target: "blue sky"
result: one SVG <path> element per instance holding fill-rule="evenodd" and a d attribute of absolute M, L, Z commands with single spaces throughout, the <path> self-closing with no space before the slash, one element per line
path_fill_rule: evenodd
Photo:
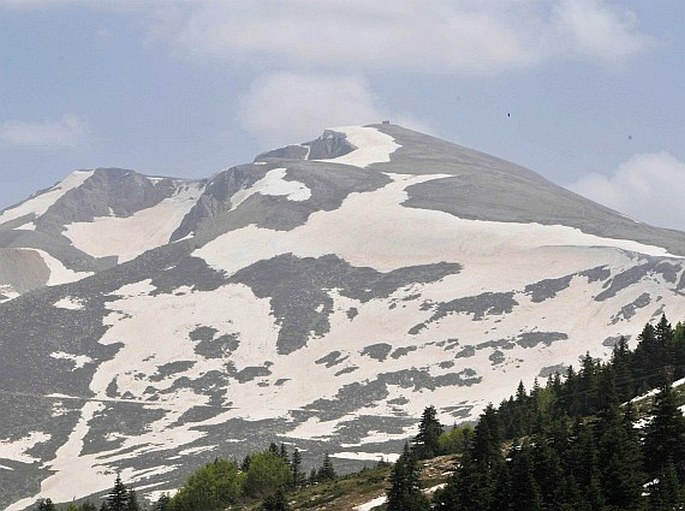
<path fill-rule="evenodd" d="M 73 169 L 116 166 L 151 174 L 198 178 L 246 161 L 267 148 L 316 138 L 325 127 L 390 120 L 525 165 L 552 180 L 648 223 L 685 230 L 685 95 L 682 91 L 685 80 L 685 3 L 680 0 L 623 1 L 613 0 L 295 0 L 206 1 L 136 0 L 0 0 L 0 209 L 58 181 Z"/>

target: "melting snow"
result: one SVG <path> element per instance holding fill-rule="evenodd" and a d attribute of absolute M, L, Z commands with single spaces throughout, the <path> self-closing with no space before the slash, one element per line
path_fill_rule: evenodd
<path fill-rule="evenodd" d="M 382 495 L 372 500 L 353 508 L 357 511 L 370 511 L 374 508 L 383 504 L 387 501 L 387 495 Z"/>
<path fill-rule="evenodd" d="M 83 301 L 79 299 L 71 297 L 65 297 L 54 303 L 55 307 L 64 309 L 73 310 L 83 310 L 84 306 Z"/>
<path fill-rule="evenodd" d="M 542 261 L 537 270 L 541 278 L 549 277 L 549 258 L 542 248 L 559 247 L 579 252 L 578 248 L 600 247 L 625 249 L 650 255 L 668 255 L 665 249 L 641 244 L 633 241 L 610 239 L 586 234 L 572 227 L 469 220 L 465 220 L 443 212 L 401 206 L 408 197 L 405 189 L 409 186 L 439 178 L 444 175 L 425 175 L 419 176 L 391 175 L 394 181 L 381 189 L 371 192 L 351 194 L 337 210 L 313 212 L 306 224 L 289 231 L 274 231 L 252 225 L 224 234 L 195 251 L 195 255 L 204 259 L 212 266 L 231 274 L 257 260 L 270 258 L 283 253 L 291 253 L 303 257 L 335 253 L 355 266 L 370 266 L 380 271 L 389 271 L 405 266 L 436 263 L 436 252 L 444 262 L 462 262 L 491 256 L 503 266 L 498 271 L 506 277 L 535 278 L 529 274 L 522 275 L 512 271 L 511 260 L 500 256 L 503 252 L 517 253 L 528 260 L 534 257 Z M 595 250 L 569 259 L 582 265 L 582 259 L 598 259 Z M 483 280 L 479 277 L 478 282 L 483 286 Z M 494 278 L 489 281 L 500 282 Z"/>
<path fill-rule="evenodd" d="M 250 187 L 236 192 L 231 199 L 232 209 L 236 209 L 244 200 L 257 193 L 262 195 L 279 196 L 285 196 L 288 200 L 295 201 L 303 201 L 308 200 L 311 196 L 311 190 L 303 183 L 284 179 L 287 173 L 287 169 L 283 168 L 277 168 L 270 171 L 260 180 L 255 183 Z"/>
<path fill-rule="evenodd" d="M 18 440 L 0 439 L 0 458 L 8 459 L 24 463 L 32 463 L 39 460 L 38 459 L 26 453 L 37 445 L 48 441 L 52 437 L 48 434 L 43 432 L 31 432 L 26 436 Z"/>
<path fill-rule="evenodd" d="M 119 264 L 133 259 L 146 251 L 169 242 L 170 237 L 196 202 L 202 191 L 202 185 L 186 185 L 173 197 L 165 199 L 155 206 L 141 210 L 128 217 L 109 216 L 96 218 L 91 222 L 80 222 L 69 224 L 66 228 L 64 235 L 71 240 L 75 247 L 95 257 L 119 256 Z"/>
<path fill-rule="evenodd" d="M 356 149 L 342 156 L 336 158 L 319 161 L 324 161 L 352 165 L 364 168 L 374 163 L 390 162 L 390 155 L 401 146 L 390 136 L 381 132 L 375 128 L 371 127 L 350 126 L 332 128 L 331 131 L 344 133 L 348 142 L 357 148 Z"/>
<path fill-rule="evenodd" d="M 74 366 L 72 371 L 77 369 L 84 368 L 85 364 L 93 362 L 93 359 L 85 355 L 77 355 L 71 354 L 64 352 L 58 351 L 50 354 L 50 357 L 61 360 L 68 360 L 73 362 Z"/>
<path fill-rule="evenodd" d="M 81 186 L 87 179 L 93 175 L 94 171 L 75 171 L 62 181 L 45 192 L 29 199 L 18 206 L 6 210 L 0 213 L 0 224 L 4 223 L 28 214 L 42 215 L 60 198 L 70 190 Z"/>
<path fill-rule="evenodd" d="M 44 261 L 49 270 L 50 274 L 47 284 L 49 286 L 59 285 L 76 281 L 89 276 L 93 274 L 93 272 L 77 272 L 69 269 L 64 266 L 61 261 L 57 259 L 43 250 L 23 248 L 19 248 L 16 250 L 30 251 L 37 252 Z"/>
<path fill-rule="evenodd" d="M 354 452 L 344 451 L 336 453 L 330 455 L 331 457 L 345 459 L 368 461 L 385 461 L 393 463 L 399 458 L 399 454 L 393 453 L 365 452 L 358 451 Z"/>

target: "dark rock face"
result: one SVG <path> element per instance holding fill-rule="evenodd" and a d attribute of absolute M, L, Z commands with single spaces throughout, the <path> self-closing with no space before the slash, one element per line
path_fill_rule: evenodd
<path fill-rule="evenodd" d="M 415 283 L 434 282 L 452 274 L 459 273 L 459 264 L 440 263 L 425 266 L 403 268 L 387 273 L 381 273 L 371 268 L 355 268 L 334 255 L 329 255 L 318 258 L 298 258 L 289 253 L 266 261 L 261 261 L 237 272 L 227 282 L 242 283 L 250 287 L 258 298 L 270 298 L 273 311 L 281 326 L 278 338 L 278 352 L 286 355 L 305 346 L 310 334 L 321 337 L 330 331 L 329 317 L 332 312 L 333 301 L 327 291 L 338 288 L 342 295 L 364 302 L 377 298 L 386 297 L 400 288 Z"/>

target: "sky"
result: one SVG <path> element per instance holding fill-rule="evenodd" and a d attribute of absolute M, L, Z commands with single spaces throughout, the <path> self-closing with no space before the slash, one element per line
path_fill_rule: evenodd
<path fill-rule="evenodd" d="M 685 3 L 681 0 L 443 0 L 0 0 L 0 210 L 58 182 L 74 169 L 104 167 L 130 168 L 145 174 L 203 178 L 278 146 L 315 139 L 327 127 L 375 123 L 384 119 L 524 165 L 553 181 L 644 222 L 685 231 Z"/>

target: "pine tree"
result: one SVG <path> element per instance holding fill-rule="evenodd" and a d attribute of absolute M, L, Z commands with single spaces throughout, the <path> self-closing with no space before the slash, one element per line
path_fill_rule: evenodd
<path fill-rule="evenodd" d="M 240 469 L 243 473 L 248 471 L 250 466 L 251 457 L 249 454 L 244 457 L 242 463 L 241 461 Z"/>
<path fill-rule="evenodd" d="M 538 482 L 536 481 L 532 451 L 531 447 L 528 443 L 524 443 L 520 450 L 516 452 L 511 461 L 511 476 L 509 500 L 511 501 L 513 511 L 541 511 L 543 503 L 541 491 Z"/>
<path fill-rule="evenodd" d="M 679 409 L 675 394 L 670 383 L 665 383 L 655 397 L 654 406 L 652 411 L 653 419 L 647 427 L 644 442 L 645 468 L 650 475 L 654 476 L 663 470 L 669 459 L 672 461 L 681 479 L 685 479 L 685 420 Z"/>
<path fill-rule="evenodd" d="M 434 457 L 439 453 L 439 438 L 443 431 L 443 427 L 437 419 L 437 413 L 435 407 L 429 406 L 424 409 L 419 426 L 419 432 L 413 441 L 415 452 L 418 458 L 422 459 Z"/>
<path fill-rule="evenodd" d="M 287 511 L 291 508 L 289 508 L 285 492 L 280 488 L 276 493 L 265 498 L 261 507 L 261 511 Z"/>
<path fill-rule="evenodd" d="M 168 511 L 171 509 L 170 502 L 171 499 L 167 493 L 163 493 L 158 499 L 154 507 L 155 511 Z"/>
<path fill-rule="evenodd" d="M 650 491 L 649 502 L 651 511 L 666 511 L 683 509 L 685 502 L 685 494 L 672 461 L 669 459 L 660 473 L 659 473 L 655 483 L 651 486 Z"/>
<path fill-rule="evenodd" d="M 279 456 L 282 458 L 285 463 L 289 465 L 290 463 L 290 458 L 288 454 L 287 447 L 282 443 L 281 442 L 279 452 Z"/>
<path fill-rule="evenodd" d="M 303 471 L 302 466 L 302 457 L 300 451 L 296 448 L 295 448 L 292 455 L 291 468 L 293 475 L 293 485 L 296 489 L 302 487 L 305 483 L 306 475 Z"/>
<path fill-rule="evenodd" d="M 632 429 L 632 424 L 627 424 L 624 418 L 624 413 L 621 409 L 615 386 L 613 369 L 609 367 L 604 370 L 600 377 L 600 385 L 603 389 L 601 400 L 603 401 L 595 426 L 595 432 L 599 459 L 603 460 L 599 467 L 601 476 L 603 496 L 607 505 L 616 507 L 623 510 L 633 509 L 638 505 L 642 491 L 641 485 L 643 478 L 640 446 Z"/>
<path fill-rule="evenodd" d="M 136 492 L 132 489 L 128 490 L 127 498 L 128 500 L 126 510 L 129 511 L 141 511 L 140 505 L 139 505 Z"/>
<path fill-rule="evenodd" d="M 106 500 L 108 507 L 110 511 L 128 511 L 129 495 L 127 488 L 122 482 L 119 473 L 117 475 L 114 486 L 107 495 Z"/>
<path fill-rule="evenodd" d="M 387 494 L 388 495 L 387 506 L 388 511 L 424 511 L 428 510 L 430 506 L 428 500 L 421 491 L 420 482 L 420 474 L 417 459 L 415 455 L 409 448 L 408 444 L 405 443 L 404 449 L 402 454 L 393 467 L 390 479 L 391 486 Z"/>
<path fill-rule="evenodd" d="M 324 453 L 322 464 L 317 473 L 317 481 L 321 482 L 322 481 L 331 480 L 336 478 L 336 473 L 332 462 L 328 453 Z"/>

